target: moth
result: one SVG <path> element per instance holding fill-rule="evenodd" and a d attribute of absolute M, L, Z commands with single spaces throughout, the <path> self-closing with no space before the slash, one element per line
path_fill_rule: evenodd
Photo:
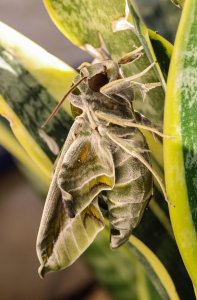
<path fill-rule="evenodd" d="M 53 113 L 56 113 L 66 96 L 70 102 L 72 109 L 76 117 L 56 165 L 44 210 L 37 239 L 37 251 L 41 264 L 40 274 L 44 275 L 48 271 L 60 269 L 72 263 L 84 250 L 90 244 L 89 237 L 92 241 L 97 233 L 104 228 L 104 219 L 100 209 L 100 203 L 104 203 L 106 207 L 110 226 L 110 245 L 113 250 L 127 241 L 133 229 L 139 224 L 148 203 L 153 194 L 153 175 L 157 179 L 165 195 L 165 189 L 161 180 L 152 168 L 150 163 L 149 150 L 145 138 L 140 129 L 145 129 L 162 136 L 155 128 L 145 124 L 146 119 L 133 109 L 134 90 L 141 92 L 143 98 L 150 89 L 158 87 L 161 83 L 150 83 L 146 84 L 135 81 L 155 66 L 153 64 L 139 74 L 124 78 L 121 71 L 121 65 L 131 61 L 133 57 L 128 55 L 117 62 L 110 59 L 94 64 L 85 64 L 81 66 L 80 73 L 75 79 L 71 88 Z M 92 228 L 88 233 L 81 232 Z M 92 230 L 97 225 L 97 232 Z M 87 241 L 83 239 L 88 234 Z"/>

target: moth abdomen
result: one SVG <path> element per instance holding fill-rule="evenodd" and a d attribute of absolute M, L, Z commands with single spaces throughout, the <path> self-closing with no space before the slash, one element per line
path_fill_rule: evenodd
<path fill-rule="evenodd" d="M 143 163 L 123 150 L 119 147 L 117 147 L 113 155 L 115 166 L 115 175 L 116 179 L 114 188 L 106 193 L 109 216 L 109 220 L 111 228 L 111 239 L 110 244 L 112 249 L 120 246 L 127 241 L 133 229 L 139 224 L 149 200 L 152 195 L 153 185 L 153 179 L 151 173 Z M 142 134 L 137 132 L 131 139 L 126 138 L 126 140 L 130 146 L 135 148 L 137 147 L 147 149 L 147 146 Z M 149 163 L 149 156 L 146 152 L 142 154 L 144 159 Z"/>
<path fill-rule="evenodd" d="M 127 241 L 132 232 L 132 231 L 139 223 L 140 222 L 147 204 L 147 201 L 145 201 L 141 203 L 129 204 L 125 203 L 125 205 L 121 207 L 121 213 L 119 207 L 114 206 L 113 210 L 109 208 L 109 219 L 111 227 L 110 234 L 111 232 L 110 245 L 112 249 L 116 248 L 120 246 Z"/>

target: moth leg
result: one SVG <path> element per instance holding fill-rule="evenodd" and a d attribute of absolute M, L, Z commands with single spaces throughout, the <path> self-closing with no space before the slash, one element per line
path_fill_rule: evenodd
<path fill-rule="evenodd" d="M 119 59 L 118 64 L 125 64 L 133 62 L 137 60 L 143 55 L 145 54 L 141 51 L 143 51 L 143 46 L 141 46 L 137 48 L 131 52 L 128 53 L 123 56 Z"/>
<path fill-rule="evenodd" d="M 122 149 L 132 156 L 138 159 L 141 163 L 145 165 L 147 169 L 151 172 L 159 184 L 164 195 L 165 199 L 167 203 L 173 206 L 173 204 L 169 202 L 166 192 L 165 187 L 163 183 L 161 178 L 160 177 L 157 173 L 149 164 L 143 157 L 143 156 L 138 153 L 131 148 L 125 140 L 118 137 L 111 133 L 107 132 L 107 134 L 111 140 L 118 144 Z"/>
<path fill-rule="evenodd" d="M 163 85 L 159 82 L 155 82 L 153 83 L 149 83 L 141 84 L 141 87 L 139 89 L 141 93 L 143 101 L 144 103 L 146 96 L 146 94 L 151 90 L 157 87 L 161 86 Z"/>
<path fill-rule="evenodd" d="M 134 100 L 133 97 L 133 92 L 135 88 L 139 90 L 142 96 L 143 100 L 143 102 L 145 98 L 147 93 L 151 90 L 162 85 L 161 84 L 160 82 L 146 83 L 136 82 L 135 80 L 141 77 L 146 74 L 149 70 L 155 66 L 155 62 L 151 64 L 151 65 L 141 72 L 137 74 L 128 77 L 115 80 L 110 82 L 106 84 L 102 87 L 100 88 L 100 92 L 106 96 L 108 96 L 115 100 L 117 95 L 130 102 L 130 106 L 132 106 L 131 102 Z"/>
<path fill-rule="evenodd" d="M 132 127 L 140 129 L 144 129 L 154 133 L 163 138 L 172 138 L 172 136 L 168 136 L 163 134 L 153 127 L 147 126 L 142 124 L 136 123 L 133 122 L 128 119 L 124 119 L 120 117 L 113 115 L 98 111 L 96 111 L 95 114 L 99 119 L 106 121 L 113 124 L 119 125 L 125 127 Z"/>

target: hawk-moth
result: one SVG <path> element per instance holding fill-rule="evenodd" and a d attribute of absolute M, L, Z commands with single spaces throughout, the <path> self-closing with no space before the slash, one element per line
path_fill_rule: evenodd
<path fill-rule="evenodd" d="M 74 234 L 72 228 L 73 220 L 77 220 L 85 229 L 87 220 L 98 225 L 98 231 L 104 227 L 104 220 L 98 204 L 98 199 L 104 202 L 107 207 L 110 229 L 110 242 L 111 248 L 116 248 L 127 241 L 133 229 L 137 226 L 141 219 L 144 211 L 153 193 L 153 175 L 155 175 L 165 193 L 163 186 L 159 178 L 150 165 L 149 150 L 145 138 L 138 128 L 144 128 L 159 134 L 156 129 L 144 125 L 143 121 L 144 117 L 133 110 L 134 90 L 139 90 L 144 98 L 149 90 L 157 87 L 161 83 L 152 83 L 144 84 L 134 80 L 150 70 L 152 65 L 139 74 L 125 78 L 121 75 L 121 64 L 130 61 L 127 55 L 126 62 L 123 58 L 119 64 L 111 59 L 93 64 L 85 64 L 81 66 L 80 73 L 74 80 L 73 85 L 67 96 L 76 117 L 65 143 L 56 166 L 47 198 L 42 218 L 37 241 L 37 252 L 42 265 L 40 272 L 43 276 L 45 271 L 60 269 L 70 264 L 85 250 L 85 246 L 77 247 L 82 242 L 74 237 L 67 242 L 61 236 Z M 67 249 L 59 255 L 57 243 L 59 236 L 62 249 Z M 71 246 L 73 238 L 76 245 L 75 250 L 69 252 Z M 55 252 L 55 259 L 51 253 Z M 92 240 L 95 235 L 92 233 Z M 43 272 L 43 268 L 48 269 Z"/>

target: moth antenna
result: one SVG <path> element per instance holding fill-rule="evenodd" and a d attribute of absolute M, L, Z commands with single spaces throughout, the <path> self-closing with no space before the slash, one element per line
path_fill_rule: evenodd
<path fill-rule="evenodd" d="M 173 207 L 175 206 L 168 200 L 164 184 L 163 184 L 162 180 L 158 174 L 157 173 L 141 155 L 134 151 L 127 148 L 125 144 L 122 143 L 119 138 L 115 137 L 114 135 L 110 133 L 110 134 L 108 133 L 109 138 L 116 142 L 121 148 L 132 156 L 138 159 L 152 174 L 155 178 L 159 184 L 159 186 L 160 186 L 164 196 L 166 202 Z"/>
<path fill-rule="evenodd" d="M 72 86 L 71 87 L 68 91 L 63 97 L 60 102 L 59 102 L 55 108 L 44 123 L 43 124 L 41 127 L 42 128 L 46 126 L 46 123 L 47 125 L 49 121 L 50 123 L 50 121 L 56 114 L 59 110 L 61 106 L 67 97 L 81 82 L 87 78 L 87 76 L 85 76 L 81 78 L 77 83 Z"/>

